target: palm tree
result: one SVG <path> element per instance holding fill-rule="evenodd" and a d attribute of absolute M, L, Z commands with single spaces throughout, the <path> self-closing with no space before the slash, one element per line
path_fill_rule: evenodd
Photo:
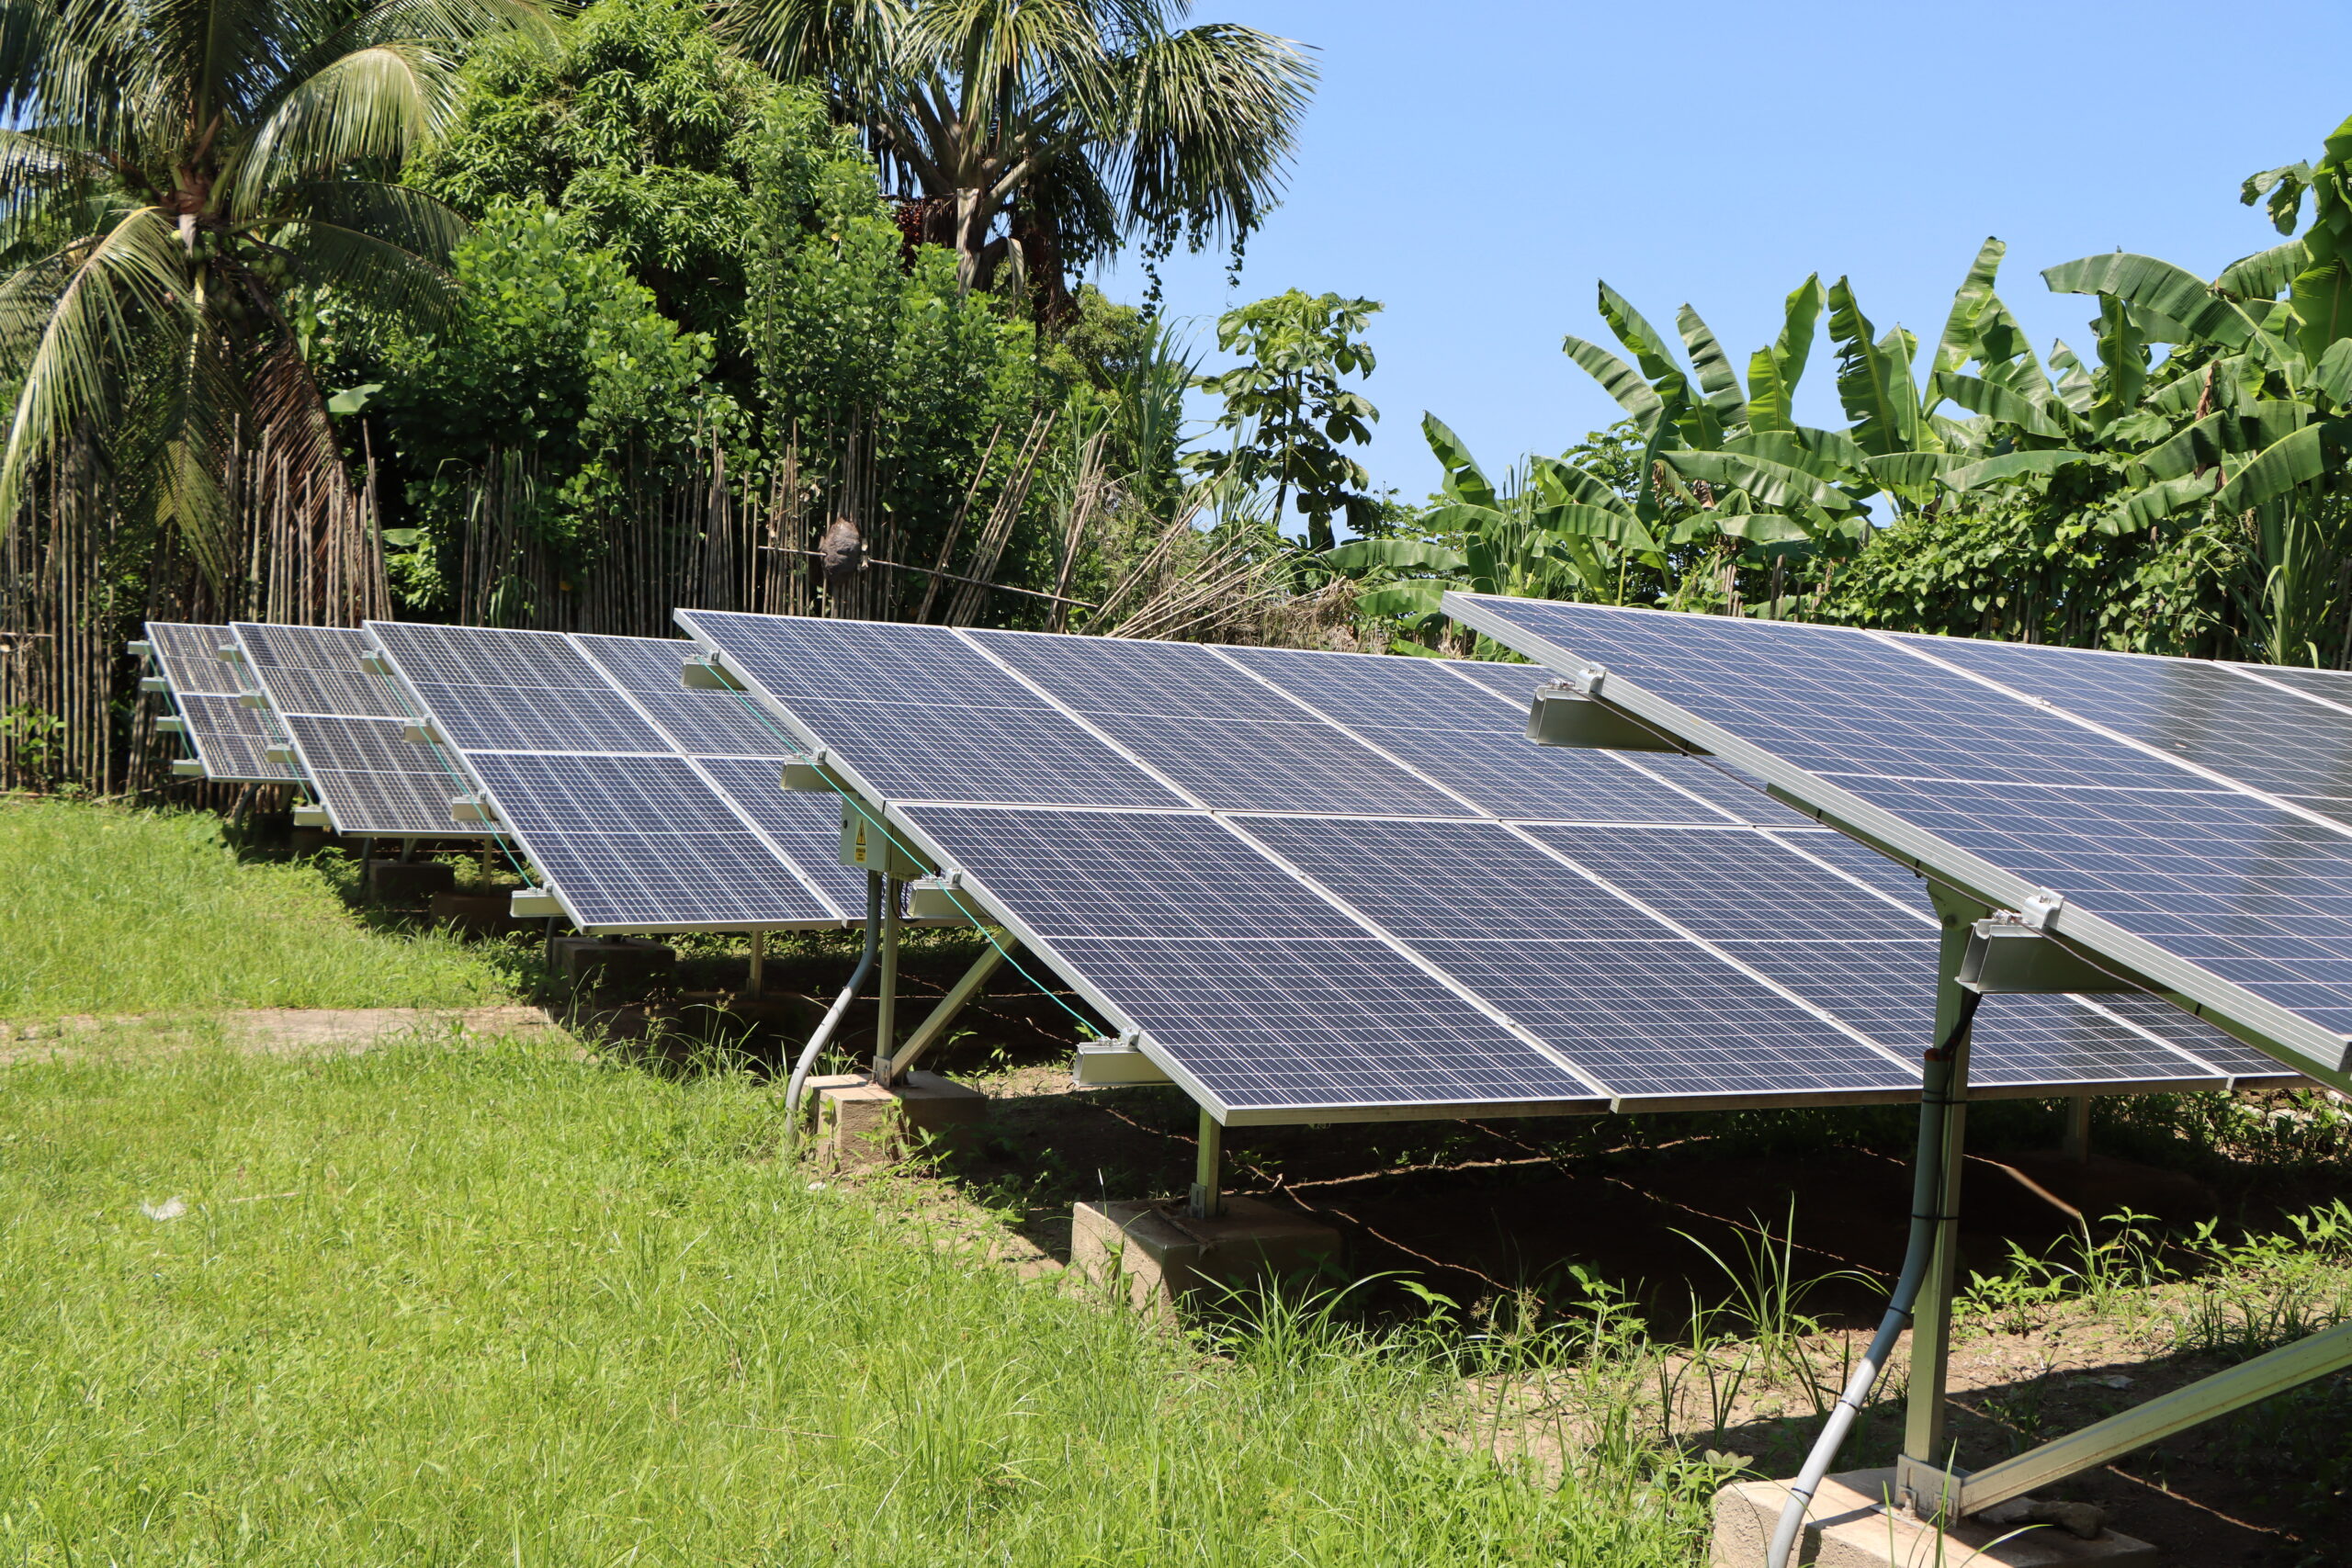
<path fill-rule="evenodd" d="M 1191 0 L 722 0 L 722 17 L 740 44 L 782 75 L 822 80 L 842 119 L 861 127 L 898 196 L 910 238 L 953 247 L 965 287 L 986 289 L 1009 264 L 1051 319 L 1070 313 L 1069 277 L 1137 236 L 1156 258 L 1179 242 L 1243 241 L 1276 198 L 1316 74 L 1302 45 L 1242 26 L 1214 23 L 1180 28 Z"/>
<path fill-rule="evenodd" d="M 468 42 L 492 31 L 540 23 L 529 0 L 0 0 L 0 110 L 16 129 L 0 131 L 0 364 L 13 403 L 0 472 L 0 526 L 16 516 L 39 465 L 73 446 L 91 453 L 111 475 L 123 505 L 177 530 L 209 576 L 226 573 L 232 453 L 266 438 L 314 494 L 345 495 L 349 482 L 288 308 L 300 291 L 332 291 L 399 320 L 428 314 L 447 290 L 442 262 L 464 226 L 440 203 L 390 182 L 410 148 L 445 120 L 458 87 L 457 61 Z"/>

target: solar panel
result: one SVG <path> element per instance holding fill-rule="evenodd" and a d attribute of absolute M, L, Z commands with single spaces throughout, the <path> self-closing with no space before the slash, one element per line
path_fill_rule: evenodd
<path fill-rule="evenodd" d="M 449 801 L 470 788 L 437 753 L 404 742 L 403 704 L 396 688 L 362 663 L 371 646 L 365 633 L 356 628 L 239 623 L 229 628 L 244 655 L 246 676 L 268 704 L 268 716 L 337 833 L 358 836 L 408 838 L 481 837 L 483 828 L 452 820 Z"/>
<path fill-rule="evenodd" d="M 590 932 L 840 927 L 854 911 L 836 899 L 841 875 L 813 876 L 808 867 L 838 859 L 838 828 L 821 837 L 822 862 L 805 862 L 792 851 L 815 849 L 806 816 L 786 806 L 761 813 L 741 807 L 703 761 L 686 755 L 606 670 L 619 666 L 641 685 L 651 660 L 667 657 L 668 680 L 675 682 L 685 644 L 629 650 L 609 637 L 586 645 L 560 633 L 370 622 L 366 629 L 397 673 L 407 698 L 438 739 L 424 750 L 447 762 L 486 799 L 575 924 Z M 741 759 L 767 773 L 770 789 L 780 795 L 775 759 Z M 768 830 L 778 820 L 794 824 L 801 837 L 787 845 Z M 684 704 L 664 710 L 674 724 L 695 709 Z"/>
<path fill-rule="evenodd" d="M 2352 747 L 2352 717 L 2304 688 L 2243 667 L 1589 606 L 1463 597 L 1458 614 L 1562 671 L 1601 664 L 1611 701 L 1655 704 L 1653 717 L 1734 758 L 2003 907 L 2021 907 L 2038 886 L 2064 895 L 2058 931 L 2266 1039 L 2290 1066 L 2343 1074 L 2352 1024 L 2352 837 L 2335 804 Z"/>
<path fill-rule="evenodd" d="M 950 628 L 680 610 L 676 618 L 699 642 L 724 654 L 727 663 L 801 739 L 841 754 L 877 799 L 1180 807 L 1184 799 L 1071 718 Z"/>
<path fill-rule="evenodd" d="M 1600 1109 L 1601 1095 L 1552 1055 L 1502 1024 L 1413 959 L 1348 917 L 1206 815 L 924 806 L 905 814 L 918 837 L 950 845 L 973 888 L 991 908 L 1018 911 L 1016 929 L 1024 943 L 1052 960 L 1095 1005 L 1146 1030 L 1186 1087 L 1240 1122 L 1445 1108 L 1488 1111 Z"/>
<path fill-rule="evenodd" d="M 152 662 L 166 683 L 187 742 L 209 779 L 220 782 L 288 783 L 299 777 L 292 766 L 267 757 L 273 740 L 258 710 L 243 705 L 235 672 L 219 659 L 219 649 L 234 641 L 228 626 L 205 624 L 148 622 L 144 627 Z"/>
<path fill-rule="evenodd" d="M 1936 936 L 1917 880 L 1843 865 L 1854 847 L 1700 761 L 1723 794 L 1763 803 L 1770 834 L 1635 760 L 1545 750 L 1527 743 L 1521 703 L 1435 661 L 685 612 L 679 616 L 797 738 L 823 749 L 875 809 L 885 808 L 1120 1027 L 1136 1029 L 1170 1073 L 1219 1111 L 1258 1120 L 1463 1112 L 1463 1107 L 1767 1103 L 1914 1095 L 1928 1028 L 1900 987 Z M 2233 1069 L 2195 1046 L 2075 998 L 2006 998 L 1980 1025 L 1981 1085 L 1996 1089 L 2220 1085 Z M 888 727 L 906 712 L 947 712 L 946 689 L 966 680 L 985 697 L 978 712 L 1021 711 L 1022 741 L 967 727 L 938 747 Z M 1424 1022 L 1406 1033 L 1365 1023 L 1354 996 L 1390 997 Z M 1023 778 L 1041 756 L 1089 759 L 1046 789 Z M 1468 1056 L 1427 1032 L 1432 1007 L 1471 1032 Z M 862 703 L 824 671 L 872 677 L 891 701 Z M 1582 1087 L 1530 1087 L 1523 1051 Z M 1160 788 L 1159 810 L 1118 800 L 1140 781 Z M 1365 1075 L 1385 1063 L 1382 1094 L 1365 1098 Z M 1284 1004 L 1269 974 L 1309 1000 Z M 1542 676 L 1515 666 L 1522 694 Z"/>

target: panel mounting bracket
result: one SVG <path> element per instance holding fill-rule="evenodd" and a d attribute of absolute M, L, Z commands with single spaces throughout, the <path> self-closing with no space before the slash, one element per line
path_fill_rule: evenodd
<path fill-rule="evenodd" d="M 403 724 L 401 739 L 409 744 L 420 746 L 438 746 L 441 742 L 441 737 L 427 721 Z"/>
<path fill-rule="evenodd" d="M 847 786 L 833 768 L 831 754 L 827 749 L 819 748 L 782 763 L 780 782 L 782 788 L 788 792 L 804 793 L 847 793 Z"/>
<path fill-rule="evenodd" d="M 495 812 L 488 801 L 479 795 L 457 796 L 451 803 L 451 814 L 454 821 L 491 825 L 498 820 Z"/>
<path fill-rule="evenodd" d="M 962 873 L 951 870 L 938 875 L 916 879 L 909 884 L 907 917 L 914 920 L 961 922 L 967 919 L 967 905 L 960 902 L 954 895 L 965 892 Z"/>
<path fill-rule="evenodd" d="M 389 660 L 379 650 L 370 649 L 362 653 L 360 660 L 361 667 L 366 672 L 379 676 L 389 677 L 394 672 Z"/>
<path fill-rule="evenodd" d="M 1537 746 L 1679 753 L 1686 750 L 1659 733 L 1590 695 L 1599 691 L 1605 671 L 1589 668 L 1570 682 L 1554 682 L 1538 690 L 1532 702 L 1526 737 Z"/>
<path fill-rule="evenodd" d="M 1112 1088 L 1165 1084 L 1171 1081 L 1141 1048 L 1141 1032 L 1133 1028 L 1121 1031 L 1115 1037 L 1080 1042 L 1073 1062 L 1072 1080 L 1074 1087 L 1084 1089 Z"/>
<path fill-rule="evenodd" d="M 716 662 L 707 659 L 688 659 L 682 663 L 681 682 L 684 689 L 695 690 L 742 692 L 746 689 L 742 682 Z"/>
<path fill-rule="evenodd" d="M 1980 995 L 2136 992 L 2143 987 L 2087 961 L 2054 939 L 2018 920 L 1996 919 L 1974 921 L 1955 983 Z"/>

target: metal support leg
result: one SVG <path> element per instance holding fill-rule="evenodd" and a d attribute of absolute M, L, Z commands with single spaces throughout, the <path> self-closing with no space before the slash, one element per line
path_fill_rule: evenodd
<path fill-rule="evenodd" d="M 1221 1186 L 1222 1144 L 1223 1127 L 1204 1107 L 1200 1111 L 1195 1179 L 1190 1192 L 1188 1213 L 1195 1219 L 1216 1219 L 1223 1212 Z"/>
<path fill-rule="evenodd" d="M 763 995 L 764 988 L 764 962 L 765 931 L 752 931 L 750 939 L 749 973 L 746 990 L 753 997 Z"/>
<path fill-rule="evenodd" d="M 494 840 L 486 836 L 481 843 L 479 877 L 481 887 L 486 893 L 491 888 L 493 873 L 493 850 Z"/>
<path fill-rule="evenodd" d="M 1935 1249 L 1913 1316 L 1905 1431 L 1896 1483 L 1903 1500 L 1917 1512 L 1934 1514 L 1947 1502 L 1952 1487 L 1942 1480 L 1951 1463 L 1947 1404 L 1951 1303 L 1958 1272 L 1959 1211 L 1963 1165 L 1970 1031 L 1962 1026 L 1973 1011 L 1973 998 L 1956 983 L 1961 962 L 1967 950 L 1971 926 L 1984 911 L 1963 899 L 1937 897 L 1942 937 L 1937 995 L 1937 1037 L 1953 1055 L 1944 1117 Z"/>
<path fill-rule="evenodd" d="M 401 841 L 401 850 L 398 860 L 402 863 L 412 863 L 416 840 L 413 838 L 403 838 Z"/>
<path fill-rule="evenodd" d="M 973 964 L 910 1035 L 906 1043 L 891 1055 L 885 1069 L 877 1074 L 877 1081 L 892 1085 L 901 1080 L 923 1053 L 942 1040 L 956 1017 L 1007 959 L 1012 939 L 1006 937 L 1004 948 L 991 941 Z"/>
<path fill-rule="evenodd" d="M 897 879 L 885 877 L 883 884 L 881 940 L 874 1073 L 876 1081 L 887 1083 L 896 1048 L 896 1019 L 901 920 L 900 908 L 902 884 Z"/>
<path fill-rule="evenodd" d="M 2088 1163 L 2091 1151 L 2091 1122 L 2092 1097 L 2086 1093 L 2073 1096 L 2068 1102 L 2066 1128 L 2062 1147 L 2065 1156 L 2080 1163 Z"/>

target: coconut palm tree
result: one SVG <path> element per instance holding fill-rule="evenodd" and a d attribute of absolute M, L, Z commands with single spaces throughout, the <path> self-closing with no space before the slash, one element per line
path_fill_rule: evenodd
<path fill-rule="evenodd" d="M 782 75 L 822 80 L 842 120 L 861 127 L 899 199 L 910 238 L 953 247 L 966 288 L 989 288 L 1001 267 L 1014 266 L 1049 317 L 1070 311 L 1069 278 L 1136 236 L 1157 256 L 1182 240 L 1242 242 L 1276 198 L 1316 74 L 1302 45 L 1231 23 L 1180 28 L 1191 0 L 722 0 L 721 15 L 739 43 Z"/>
<path fill-rule="evenodd" d="M 224 573 L 231 454 L 265 437 L 321 493 L 347 486 L 324 403 L 305 361 L 288 306 L 305 291 L 333 291 L 398 319 L 430 311 L 447 287 L 441 265 L 463 225 L 441 204 L 390 182 L 410 148 L 441 123 L 452 107 L 459 53 L 492 30 L 541 24 L 529 0 L 0 0 L 0 110 L 16 129 L 0 131 L 0 358 L 12 406 L 0 470 L 0 524 L 15 516 L 40 463 L 78 444 L 105 464 L 123 502 L 177 530 L 209 573 Z"/>

